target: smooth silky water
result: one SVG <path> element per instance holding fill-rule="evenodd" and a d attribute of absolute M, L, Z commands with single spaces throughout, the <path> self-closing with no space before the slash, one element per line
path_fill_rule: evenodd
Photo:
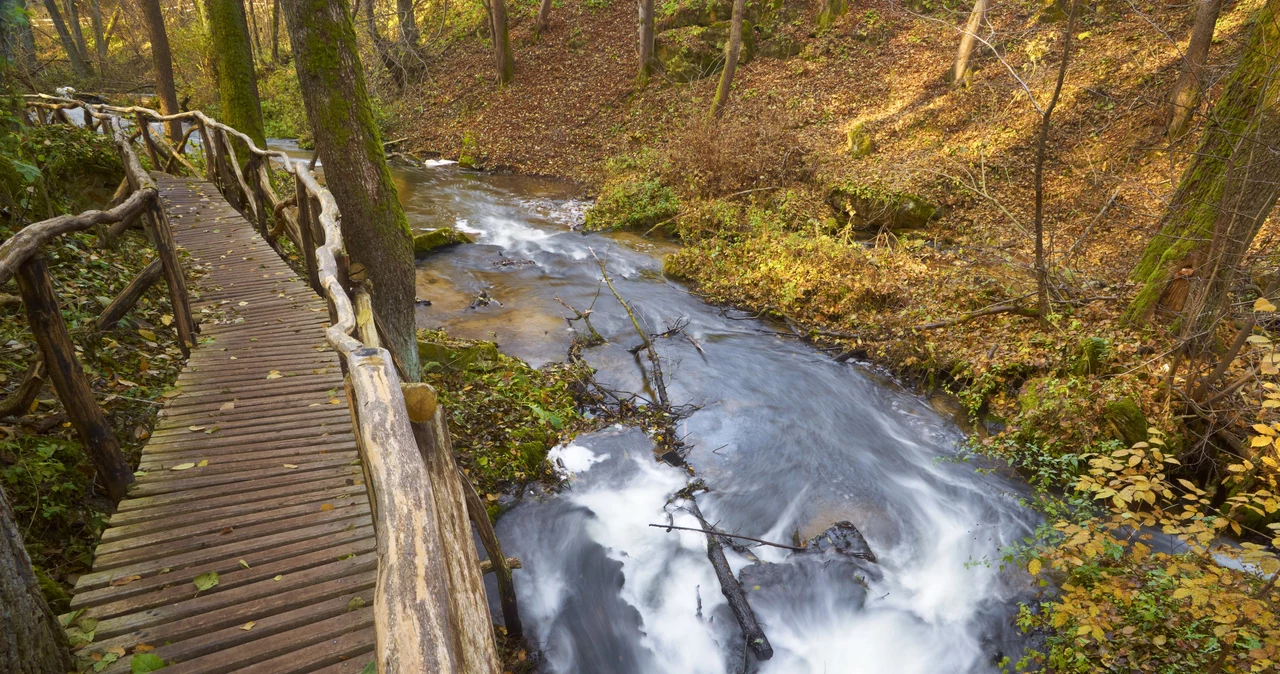
<path fill-rule="evenodd" d="M 605 261 L 619 291 L 655 334 L 681 319 L 703 352 L 681 336 L 657 340 L 673 403 L 701 406 L 678 426 L 689 447 L 687 462 L 712 490 L 698 498 L 703 513 L 725 531 L 786 543 L 812 537 L 845 519 L 863 532 L 879 563 L 764 547 L 751 549 L 760 562 L 742 573 L 748 598 L 776 652 L 771 661 L 750 664 L 746 671 L 789 674 L 961 674 L 998 671 L 998 657 L 1018 658 L 1023 642 L 1011 623 L 1018 601 L 1029 597 L 1029 578 L 1001 563 L 1001 550 L 1028 535 L 1035 517 L 1018 505 L 1022 485 L 952 460 L 965 436 L 926 400 L 777 332 L 777 326 L 708 304 L 661 274 L 661 257 L 675 247 L 627 234 L 585 234 L 573 230 L 589 203 L 575 187 L 548 179 L 471 172 L 441 164 L 393 172 L 413 228 L 457 227 L 477 241 L 434 253 L 418 263 L 417 296 L 432 303 L 417 308 L 418 327 L 445 328 L 454 336 L 495 340 L 505 352 L 536 365 L 565 358 L 572 335 L 556 297 L 583 311 L 594 303 L 593 323 L 609 344 L 584 351 L 599 380 L 610 388 L 645 392 L 641 358 L 626 351 L 639 342 L 623 309 L 601 284 L 593 253 Z M 651 528 L 651 522 L 697 527 L 695 518 L 667 505 L 669 498 L 691 479 L 687 471 L 656 461 L 651 440 L 639 430 L 614 427 L 578 438 L 551 453 L 570 486 L 557 494 L 531 489 L 496 523 L 506 553 L 524 561 L 515 578 L 526 632 L 545 653 L 547 671 L 561 673 L 713 674 L 744 671 L 741 637 L 707 559 L 703 534 Z M 754 563 L 729 549 L 735 572 Z M 472 307 L 482 291 L 497 302 Z"/>

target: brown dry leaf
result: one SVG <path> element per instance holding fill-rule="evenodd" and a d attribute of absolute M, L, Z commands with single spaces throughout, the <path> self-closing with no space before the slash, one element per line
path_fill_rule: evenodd
<path fill-rule="evenodd" d="M 256 623 L 256 621 L 249 621 L 241 626 L 242 630 L 248 631 L 252 629 Z"/>
<path fill-rule="evenodd" d="M 222 404 L 219 409 L 220 412 L 224 412 L 229 411 L 234 409 L 235 405 L 235 401 L 234 400 Z"/>
<path fill-rule="evenodd" d="M 149 652 L 155 650 L 155 647 L 144 643 L 139 643 L 133 647 L 133 653 L 144 653 Z"/>
<path fill-rule="evenodd" d="M 130 575 L 115 579 L 110 582 L 111 585 L 118 587 L 130 584 L 134 581 L 142 579 L 140 575 Z"/>
<path fill-rule="evenodd" d="M 124 648 L 120 646 L 116 646 L 114 647 L 108 648 L 106 652 L 122 657 L 127 653 Z"/>
<path fill-rule="evenodd" d="M 321 511 L 324 512 L 331 511 L 335 508 L 332 504 L 326 503 L 321 505 Z"/>

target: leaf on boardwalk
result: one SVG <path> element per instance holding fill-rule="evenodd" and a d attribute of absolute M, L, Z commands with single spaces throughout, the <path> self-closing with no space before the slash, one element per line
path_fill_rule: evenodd
<path fill-rule="evenodd" d="M 139 643 L 133 647 L 133 651 L 135 654 L 140 653 L 144 653 L 149 652 L 155 650 L 155 647 L 144 643 Z"/>
<path fill-rule="evenodd" d="M 140 575 L 130 575 L 114 579 L 110 583 L 110 585 L 118 587 L 126 585 L 134 581 L 142 579 Z"/>
<path fill-rule="evenodd" d="M 170 470 L 178 471 L 185 470 L 193 468 L 196 464 L 192 462 L 187 462 L 171 466 Z"/>
<path fill-rule="evenodd" d="M 284 468 L 295 469 L 299 466 L 295 464 L 291 464 L 285 463 L 287 464 L 282 464 Z"/>
<path fill-rule="evenodd" d="M 321 505 L 321 511 L 324 512 L 330 511 L 334 509 L 334 505 L 327 503 Z"/>
<path fill-rule="evenodd" d="M 188 430 L 193 432 L 197 432 L 205 429 L 205 426 L 196 425 L 188 426 Z"/>
<path fill-rule="evenodd" d="M 273 581 L 278 581 L 282 580 L 283 576 L 282 575 L 278 575 L 273 578 Z"/>
<path fill-rule="evenodd" d="M 203 467 L 207 466 L 209 462 L 208 461 L 207 459 L 202 459 L 197 465 L 197 467 Z"/>
<path fill-rule="evenodd" d="M 255 621 L 249 621 L 241 626 L 241 630 L 248 631 L 252 629 L 256 623 Z"/>
<path fill-rule="evenodd" d="M 277 370 L 271 370 L 266 378 L 271 379 L 281 378 L 283 375 Z"/>
<path fill-rule="evenodd" d="M 219 409 L 220 412 L 224 412 L 229 411 L 234 409 L 235 405 L 235 401 L 234 400 L 222 404 Z"/>
<path fill-rule="evenodd" d="M 349 602 L 348 605 L 348 611 L 354 611 L 364 607 L 366 604 L 365 600 L 358 596 L 354 596 Z"/>
<path fill-rule="evenodd" d="M 193 583 L 199 591 L 206 591 L 216 586 L 219 582 L 219 576 L 216 572 L 210 571 L 196 576 Z"/>
<path fill-rule="evenodd" d="M 145 653 L 135 653 L 130 661 L 131 674 L 147 674 L 164 668 L 166 664 L 161 658 L 153 653 L 147 652 Z"/>
<path fill-rule="evenodd" d="M 238 561 L 239 565 L 246 569 L 251 569 L 251 566 L 243 559 L 239 559 Z"/>

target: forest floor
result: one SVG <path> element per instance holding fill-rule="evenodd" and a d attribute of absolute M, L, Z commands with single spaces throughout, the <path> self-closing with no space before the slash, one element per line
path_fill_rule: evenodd
<path fill-rule="evenodd" d="M 1023 2 L 993 6 L 984 38 L 1001 52 L 979 47 L 966 87 L 946 81 L 969 7 L 956 3 L 864 1 L 820 30 L 815 5 L 783 10 L 761 20 L 754 58 L 741 67 L 723 120 L 706 120 L 718 76 L 679 82 L 658 71 L 645 88 L 636 86 L 635 8 L 624 1 L 567 0 L 552 11 L 550 32 L 535 40 L 531 4 L 512 5 L 516 80 L 501 89 L 494 85 L 491 56 L 483 40 L 457 40 L 430 65 L 429 77 L 398 97 L 386 96 L 390 138 L 408 137 L 404 148 L 420 155 L 472 159 L 477 167 L 568 178 L 600 194 L 588 228 L 627 228 L 679 237 L 684 247 L 665 261 L 667 274 L 687 281 L 710 301 L 738 306 L 778 319 L 833 352 L 882 366 L 928 389 L 951 392 L 975 433 L 970 450 L 1000 456 L 1038 486 L 1049 524 L 1042 546 L 1013 555 L 1035 575 L 1052 565 L 1073 596 L 1028 609 L 1022 626 L 1054 630 L 1048 658 L 1056 667 L 1085 672 L 1101 661 L 1200 672 L 1219 657 L 1220 642 L 1204 639 L 1199 616 L 1141 554 L 1117 563 L 1092 559 L 1108 544 L 1092 537 L 1109 514 L 1070 489 L 1100 456 L 1118 456 L 1136 443 L 1167 444 L 1185 463 L 1176 473 L 1210 486 L 1222 483 L 1225 466 L 1208 441 L 1188 431 L 1165 392 L 1164 373 L 1173 338 L 1159 322 L 1135 329 L 1120 320 L 1137 289 L 1129 277 L 1200 137 L 1199 124 L 1173 145 L 1164 137 L 1168 93 L 1176 79 L 1193 12 L 1186 7 L 1140 0 L 1083 5 L 1072 35 L 1071 65 L 1052 122 L 1044 181 L 1046 246 L 1054 301 L 1046 326 L 1027 315 L 1034 309 L 1034 143 L 1062 56 L 1064 23 L 1051 3 Z M 1219 81 L 1238 52 L 1261 0 L 1245 0 L 1224 7 L 1212 48 L 1208 80 Z M 660 4 L 658 19 L 659 56 L 665 29 L 691 17 L 726 19 L 729 2 L 688 0 Z M 1254 241 L 1249 269 L 1263 270 L 1280 237 L 1274 218 Z M 1162 624 L 1128 612 L 1136 595 L 1151 603 Z M 1211 563 L 1187 566 L 1176 582 L 1220 573 Z M 1166 639 L 1179 641 L 1191 655 L 1172 657 L 1159 649 Z M 1242 301 L 1253 302 L 1259 271 L 1243 283 Z M 1242 539 L 1265 542 L 1265 536 L 1252 521 Z M 904 213 L 900 219 L 876 224 L 877 211 Z M 1245 396 L 1266 409 L 1263 386 Z M 1158 459 L 1151 475 L 1167 478 Z M 1255 663 L 1272 657 L 1255 648 Z M 928 222 L 908 222 L 923 211 Z"/>

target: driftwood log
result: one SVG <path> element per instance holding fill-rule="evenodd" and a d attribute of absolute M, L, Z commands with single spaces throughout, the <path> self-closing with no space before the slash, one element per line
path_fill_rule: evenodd
<path fill-rule="evenodd" d="M 699 521 L 707 538 L 707 551 L 708 557 L 716 573 L 722 592 L 741 628 L 747 644 L 759 661 L 769 660 L 773 655 L 773 650 L 766 636 L 749 604 L 738 580 L 732 571 L 725 556 L 720 538 L 720 532 L 705 520 L 695 500 L 690 499 L 690 510 Z"/>

